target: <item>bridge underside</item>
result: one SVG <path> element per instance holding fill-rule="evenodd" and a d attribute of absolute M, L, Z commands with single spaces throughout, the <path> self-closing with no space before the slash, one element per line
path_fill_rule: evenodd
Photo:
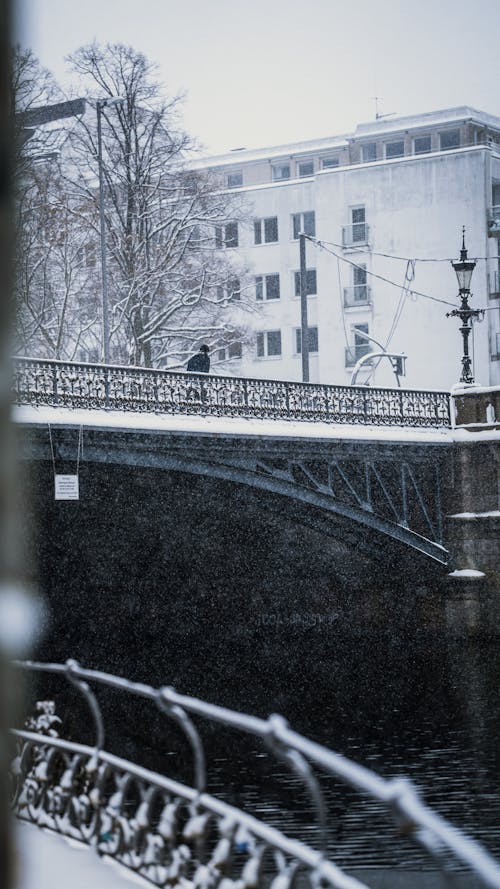
<path fill-rule="evenodd" d="M 442 547 L 390 519 L 383 509 L 398 509 L 396 478 L 401 478 L 401 465 L 388 459 L 393 453 L 372 443 L 362 455 L 348 444 L 299 442 L 265 443 L 227 442 L 198 437 L 188 441 L 169 437 L 85 431 L 80 469 L 80 501 L 54 501 L 54 473 L 47 427 L 22 431 L 21 451 L 29 463 L 30 482 L 26 497 L 27 539 L 33 541 L 33 559 L 52 614 L 44 653 L 51 658 L 80 657 L 88 663 L 89 655 L 104 669 L 125 670 L 131 651 L 142 662 L 146 652 L 154 652 L 151 675 L 165 676 L 165 659 L 178 666 L 180 676 L 189 668 L 191 649 L 186 652 L 186 639 L 211 661 L 215 652 L 239 649 L 249 657 L 276 622 L 304 633 L 314 625 L 338 640 L 341 625 L 360 633 L 394 624 L 396 609 L 401 609 L 401 620 L 431 601 L 424 594 L 447 572 L 443 565 L 424 549 L 444 553 Z M 53 448 L 57 473 L 75 473 L 79 430 L 53 429 Z M 362 486 L 358 468 L 369 457 L 394 507 L 371 480 L 372 511 L 362 508 Z M 411 464 L 413 478 L 424 486 L 424 469 L 433 463 L 423 449 Z M 329 495 L 322 473 L 327 465 L 334 465 Z M 408 488 L 407 516 L 419 504 Z"/>

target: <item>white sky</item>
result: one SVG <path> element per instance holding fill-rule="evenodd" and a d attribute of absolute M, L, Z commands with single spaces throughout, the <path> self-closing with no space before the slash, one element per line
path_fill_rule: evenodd
<path fill-rule="evenodd" d="M 33 50 L 67 90 L 71 85 L 63 57 L 90 41 L 129 43 L 160 65 L 160 77 L 168 92 L 185 91 L 184 121 L 186 129 L 212 154 L 237 147 L 258 147 L 352 131 L 359 122 L 375 118 L 374 95 L 382 96 L 379 111 L 402 115 L 467 104 L 500 116 L 499 0 L 381 0 L 244 0 L 17 0 L 19 41 Z"/>

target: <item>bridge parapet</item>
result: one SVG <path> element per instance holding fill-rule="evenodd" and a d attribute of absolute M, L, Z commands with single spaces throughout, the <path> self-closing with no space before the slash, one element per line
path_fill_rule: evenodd
<path fill-rule="evenodd" d="M 453 827 L 421 802 L 411 782 L 400 777 L 388 780 L 293 731 L 282 717 L 272 716 L 265 720 L 213 705 L 175 692 L 172 688 L 155 688 L 97 671 L 82 669 L 74 660 L 63 664 L 17 663 L 21 669 L 60 675 L 83 694 L 93 716 L 95 735 L 94 747 L 60 738 L 61 724 L 51 700 L 38 703 L 38 716 L 27 721 L 27 730 L 14 730 L 19 749 L 12 768 L 15 811 L 19 817 L 95 847 L 99 854 L 114 859 L 157 887 L 185 885 L 206 889 L 222 886 L 252 889 L 259 886 L 290 887 L 298 885 L 336 889 L 366 889 L 365 884 L 342 870 L 328 855 L 338 851 L 338 842 L 329 845 L 327 812 L 320 781 L 314 770 L 318 769 L 376 801 L 395 820 L 399 834 L 416 843 L 440 870 L 466 869 L 474 875 L 479 885 L 500 889 L 500 866 L 480 845 Z M 201 738 L 192 716 L 261 739 L 269 750 L 291 770 L 310 796 L 317 819 L 317 846 L 289 837 L 280 830 L 206 792 L 206 764 Z M 105 751 L 103 721 L 94 686 L 106 687 L 149 701 L 177 724 L 194 758 L 193 787 L 141 767 Z M 367 821 L 373 822 L 373 803 L 366 808 Z M 374 829 L 369 823 L 369 844 L 373 845 Z"/>
<path fill-rule="evenodd" d="M 456 427 L 477 427 L 481 429 L 500 428 L 500 387 L 487 387 L 472 386 L 461 388 L 455 388 L 452 392 L 452 398 L 454 406 L 454 422 Z"/>
<path fill-rule="evenodd" d="M 170 414 L 182 414 L 321 422 L 340 424 L 436 428 L 449 428 L 451 424 L 449 396 L 448 392 L 380 388 L 361 386 L 340 386 L 186 373 L 144 368 L 83 364 L 71 362 L 19 358 L 14 361 L 14 398 L 18 404 Z"/>

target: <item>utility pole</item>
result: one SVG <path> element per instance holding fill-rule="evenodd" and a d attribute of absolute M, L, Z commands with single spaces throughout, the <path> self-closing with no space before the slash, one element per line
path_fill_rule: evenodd
<path fill-rule="evenodd" d="M 301 309 L 301 346 L 302 368 L 302 382 L 309 382 L 309 348 L 308 325 L 307 302 L 307 280 L 306 257 L 306 235 L 301 232 L 299 236 L 300 256 L 300 287 Z"/>
<path fill-rule="evenodd" d="M 104 208 L 104 180 L 102 156 L 102 130 L 101 119 L 103 104 L 99 100 L 96 105 L 97 122 L 98 159 L 99 181 L 99 204 L 100 226 L 101 264 L 102 288 L 102 359 L 104 364 L 109 364 L 109 317 L 107 283 L 106 254 L 105 227 Z"/>
<path fill-rule="evenodd" d="M 109 305 L 108 300 L 107 277 L 106 239 L 104 209 L 104 187 L 105 189 L 102 153 L 102 125 L 101 121 L 103 109 L 108 106 L 122 104 L 125 100 L 120 97 L 111 97 L 97 100 L 96 104 L 99 182 L 99 205 L 100 227 L 101 263 L 102 285 L 102 359 L 104 364 L 109 364 L 109 341 L 110 337 L 109 326 Z"/>

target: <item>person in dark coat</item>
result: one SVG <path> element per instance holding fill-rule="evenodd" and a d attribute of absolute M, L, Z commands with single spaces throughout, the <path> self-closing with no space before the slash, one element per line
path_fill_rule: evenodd
<path fill-rule="evenodd" d="M 207 345 L 201 345 L 198 353 L 190 358 L 187 365 L 187 371 L 208 373 L 210 369 L 210 364 L 209 349 Z"/>

